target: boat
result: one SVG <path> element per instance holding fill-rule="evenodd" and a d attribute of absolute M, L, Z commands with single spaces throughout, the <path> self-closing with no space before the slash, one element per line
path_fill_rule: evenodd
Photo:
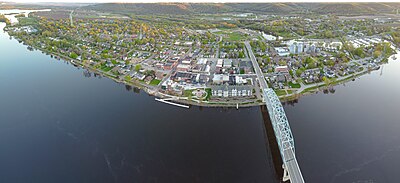
<path fill-rule="evenodd" d="M 76 68 L 78 65 L 77 62 L 76 64 L 74 60 L 70 60 L 70 61 Z"/>

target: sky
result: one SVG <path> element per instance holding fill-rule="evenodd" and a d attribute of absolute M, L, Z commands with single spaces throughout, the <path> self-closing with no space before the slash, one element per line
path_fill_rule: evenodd
<path fill-rule="evenodd" d="M 378 2 L 400 2 L 399 0 L 382 0 L 384 1 L 378 0 L 5 0 L 8 1 L 25 3 L 30 2 L 28 3 L 41 2 L 83 2 L 88 3 L 86 2 L 95 3 L 115 2 L 132 3 L 146 3 L 165 2 L 209 2 L 214 3 L 235 2 L 244 2 L 248 3 L 253 2 Z"/>

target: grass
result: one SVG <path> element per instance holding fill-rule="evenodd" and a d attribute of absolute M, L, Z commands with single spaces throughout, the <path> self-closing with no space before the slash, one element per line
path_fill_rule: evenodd
<path fill-rule="evenodd" d="M 227 36 L 227 40 L 230 41 L 239 41 L 245 38 L 245 35 L 241 34 L 243 33 L 237 32 L 229 32 L 233 30 L 229 29 L 222 29 L 224 30 L 219 29 L 222 31 L 214 32 L 214 34 L 219 35 L 225 35 Z"/>
<path fill-rule="evenodd" d="M 287 94 L 285 90 L 275 90 L 275 93 L 279 96 L 286 95 Z"/>
<path fill-rule="evenodd" d="M 244 37 L 241 33 L 235 32 L 231 32 L 233 33 L 229 33 L 228 36 L 228 40 L 233 41 L 238 41 L 244 38 Z"/>
<path fill-rule="evenodd" d="M 113 71 L 110 72 L 115 76 L 118 76 L 119 75 L 118 71 L 113 70 Z"/>
<path fill-rule="evenodd" d="M 302 86 L 298 83 L 294 84 L 293 82 L 289 82 L 288 85 L 292 88 L 299 88 Z"/>
<path fill-rule="evenodd" d="M 38 25 L 38 20 L 36 18 L 28 17 L 20 17 L 22 18 L 18 18 L 19 24 L 20 26 L 33 25 Z"/>
<path fill-rule="evenodd" d="M 161 81 L 162 80 L 154 79 L 151 81 L 150 80 L 150 85 L 156 86 L 159 85 L 159 84 Z"/>
<path fill-rule="evenodd" d="M 184 96 L 187 97 L 191 97 L 193 95 L 192 92 L 194 90 L 185 90 L 184 92 Z"/>
<path fill-rule="evenodd" d="M 112 67 L 108 67 L 104 64 L 102 64 L 100 68 L 100 70 L 105 71 L 103 72 L 108 72 L 109 71 L 113 68 Z"/>
<path fill-rule="evenodd" d="M 322 84 L 318 86 L 312 86 L 314 87 L 307 88 L 300 93 L 306 93 L 312 91 L 321 87 L 325 86 L 325 84 Z"/>

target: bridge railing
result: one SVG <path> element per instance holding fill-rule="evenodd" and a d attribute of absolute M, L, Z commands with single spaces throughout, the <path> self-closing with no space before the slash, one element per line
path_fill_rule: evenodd
<path fill-rule="evenodd" d="M 268 89 L 264 89 L 264 96 L 271 120 L 271 121 L 278 144 L 283 161 L 289 161 L 289 160 L 294 157 L 285 157 L 288 155 L 285 155 L 284 151 L 291 149 L 292 149 L 293 153 L 295 151 L 293 135 L 292 134 L 287 117 L 286 116 L 284 109 L 278 97 L 274 91 L 272 90 L 274 89 L 266 88 Z"/>

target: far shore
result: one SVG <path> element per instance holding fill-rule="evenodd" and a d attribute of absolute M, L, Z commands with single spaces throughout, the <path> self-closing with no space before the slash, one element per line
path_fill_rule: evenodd
<path fill-rule="evenodd" d="M 39 50 L 54 57 L 58 57 L 76 66 L 80 66 L 83 68 L 107 78 L 109 78 L 118 83 L 124 84 L 133 87 L 135 87 L 146 92 L 148 94 L 155 97 L 164 99 L 171 98 L 169 95 L 163 93 L 157 92 L 151 89 L 152 86 L 136 81 L 132 82 L 128 82 L 111 75 L 103 72 L 97 69 L 89 67 L 77 59 L 73 59 L 57 53 L 48 52 L 40 48 L 34 47 L 37 50 Z M 356 78 L 364 75 L 372 71 L 368 70 L 355 74 L 347 77 L 341 80 L 335 81 L 332 85 L 327 86 L 322 82 L 317 84 L 317 87 L 310 87 L 306 89 L 299 93 L 295 93 L 279 97 L 282 102 L 291 102 L 299 99 L 304 96 L 311 95 L 316 93 L 350 81 Z M 212 102 L 195 100 L 179 99 L 184 97 L 177 97 L 178 99 L 173 100 L 174 102 L 191 106 L 210 107 L 230 107 L 234 108 L 239 107 L 245 107 L 262 106 L 266 104 L 264 102 L 244 103 L 230 103 L 218 102 L 220 103 Z"/>
<path fill-rule="evenodd" d="M 30 45 L 26 45 L 34 49 L 39 50 L 43 53 L 50 55 L 56 58 L 59 58 L 76 66 L 79 66 L 90 71 L 102 76 L 109 78 L 118 83 L 119 83 L 140 89 L 152 96 L 163 99 L 169 99 L 174 102 L 178 103 L 192 106 L 215 107 L 244 107 L 261 106 L 266 104 L 264 102 L 259 100 L 254 102 L 242 101 L 226 101 L 228 102 L 220 101 L 203 101 L 199 100 L 191 99 L 190 100 L 186 97 L 173 96 L 157 91 L 156 86 L 151 85 L 141 82 L 135 80 L 127 81 L 114 75 L 107 73 L 105 73 L 99 69 L 95 69 L 81 61 L 58 53 L 48 51 L 44 49 Z M 306 95 L 310 95 L 316 93 L 320 91 L 328 90 L 332 88 L 337 85 L 345 83 L 372 71 L 373 70 L 365 70 L 355 73 L 349 76 L 345 76 L 334 82 L 327 84 L 323 82 L 311 84 L 312 85 L 302 89 L 290 94 L 279 96 L 281 102 L 291 102 L 297 100 L 301 97 Z M 22 43 L 22 41 L 16 38 L 15 39 Z M 391 59 L 392 55 L 387 58 Z M 382 66 L 382 63 L 378 64 Z"/>

